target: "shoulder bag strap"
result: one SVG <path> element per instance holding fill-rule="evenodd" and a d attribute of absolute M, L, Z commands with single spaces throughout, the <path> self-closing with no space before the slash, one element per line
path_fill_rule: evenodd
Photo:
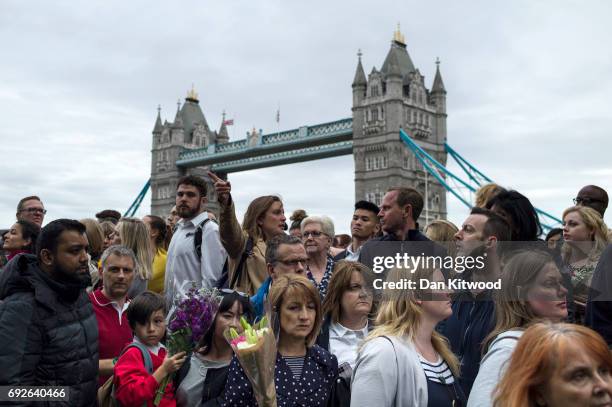
<path fill-rule="evenodd" d="M 233 273 L 229 288 L 233 289 L 236 285 L 242 273 L 243 268 L 247 258 L 253 253 L 253 249 L 254 243 L 252 238 L 248 237 L 245 247 L 245 249 L 236 268 L 234 273 Z"/>

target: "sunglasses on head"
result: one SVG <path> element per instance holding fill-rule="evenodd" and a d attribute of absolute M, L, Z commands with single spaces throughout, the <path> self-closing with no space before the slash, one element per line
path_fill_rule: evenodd
<path fill-rule="evenodd" d="M 247 294 L 243 292 L 227 288 L 225 288 L 218 290 L 224 295 L 226 295 L 237 294 L 243 297 L 249 298 L 248 294 Z"/>

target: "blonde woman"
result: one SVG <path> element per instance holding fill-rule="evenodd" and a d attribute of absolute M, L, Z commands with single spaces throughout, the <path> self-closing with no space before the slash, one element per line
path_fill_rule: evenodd
<path fill-rule="evenodd" d="M 578 314 L 582 313 L 587 298 L 593 272 L 598 262 L 602 252 L 608 243 L 608 229 L 600 215 L 596 210 L 585 206 L 574 206 L 565 210 L 563 214 L 563 237 L 564 241 L 561 251 L 563 261 L 571 279 L 573 290 L 573 297 L 576 302 Z"/>
<path fill-rule="evenodd" d="M 475 201 L 474 206 L 482 208 L 486 207 L 488 201 L 494 196 L 501 192 L 507 191 L 504 188 L 497 184 L 493 183 L 489 183 L 482 186 L 476 191 L 475 196 Z"/>
<path fill-rule="evenodd" d="M 137 218 L 124 217 L 120 219 L 116 226 L 115 233 L 113 237 L 113 244 L 118 244 L 131 249 L 135 253 L 137 261 L 136 275 L 128 292 L 128 298 L 133 298 L 147 289 L 147 282 L 152 278 L 152 267 L 154 256 L 154 250 L 150 240 L 148 228 L 144 222 Z"/>
<path fill-rule="evenodd" d="M 104 250 L 104 235 L 101 227 L 97 220 L 93 219 L 83 219 L 78 221 L 85 226 L 87 239 L 89 244 L 88 254 L 89 258 L 88 266 L 92 281 L 92 286 L 88 290 L 95 288 L 100 279 L 99 270 L 99 261 Z"/>
<path fill-rule="evenodd" d="M 358 354 L 352 384 L 351 407 L 394 407 L 411 406 L 420 407 L 464 405 L 465 397 L 456 379 L 459 374 L 459 362 L 450 349 L 447 340 L 434 330 L 437 324 L 450 316 L 452 312 L 449 292 L 437 291 L 414 290 L 406 288 L 399 290 L 387 290 L 384 294 L 376 319 L 376 327 L 370 334 Z M 422 279 L 437 282 L 445 281 L 440 270 L 419 269 L 414 273 L 394 269 L 390 272 L 387 280 L 395 282 L 408 280 L 417 284 Z"/>
<path fill-rule="evenodd" d="M 455 256 L 456 254 L 457 248 L 454 236 L 459 231 L 458 227 L 451 222 L 450 221 L 438 219 L 431 222 L 425 227 L 424 234 L 431 240 L 440 244 L 445 247 L 449 256 Z"/>

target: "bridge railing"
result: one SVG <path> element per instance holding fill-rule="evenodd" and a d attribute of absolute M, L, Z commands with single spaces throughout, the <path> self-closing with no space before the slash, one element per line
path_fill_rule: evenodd
<path fill-rule="evenodd" d="M 239 140 L 223 144 L 213 145 L 206 148 L 192 149 L 186 149 L 179 154 L 179 160 L 187 160 L 210 156 L 217 154 L 228 154 L 242 152 L 252 148 L 266 146 L 271 146 L 298 141 L 323 137 L 345 136 L 352 134 L 352 117 L 331 122 L 319 124 L 312 126 L 306 126 L 296 129 L 262 135 L 258 144 L 254 146 L 249 146 L 247 139 Z"/>

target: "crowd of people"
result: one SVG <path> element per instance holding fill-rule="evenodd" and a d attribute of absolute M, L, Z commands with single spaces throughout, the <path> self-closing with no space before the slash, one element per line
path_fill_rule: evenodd
<path fill-rule="evenodd" d="M 226 336 L 230 329 L 242 332 L 245 323 L 269 317 L 276 339 L 274 378 L 278 406 L 429 407 L 466 406 L 529 407 L 612 406 L 612 234 L 602 219 L 609 203 L 605 189 L 591 185 L 583 187 L 561 215 L 562 228 L 544 230 L 536 210 L 524 194 L 493 184 L 484 185 L 476 194 L 475 205 L 460 226 L 440 218 L 419 226 L 425 200 L 417 190 L 407 187 L 389 188 L 380 203 L 356 201 L 348 235 L 337 235 L 332 218 L 297 209 L 288 221 L 281 198 L 272 194 L 255 198 L 248 206 L 242 222 L 238 221 L 230 182 L 210 172 L 207 180 L 190 174 L 179 179 L 176 189 L 176 205 L 167 216 L 123 217 L 116 210 L 103 210 L 90 219 L 56 219 L 44 225 L 46 210 L 40 197 L 29 196 L 18 201 L 15 223 L 3 232 L 0 259 L 0 386 L 63 386 L 69 389 L 68 398 L 50 405 L 96 406 L 105 393 L 122 406 L 257 406 L 257 390 Z M 218 298 L 218 308 L 212 322 L 192 353 L 168 351 L 168 329 L 179 303 L 194 288 L 210 289 Z M 479 258 L 483 263 L 462 268 L 424 264 L 408 271 L 394 265 L 381 273 L 372 272 L 371 256 L 390 246 L 410 255 L 425 253 L 452 259 Z M 452 278 L 476 285 L 454 290 L 418 286 L 420 281 L 442 284 Z M 212 184 L 221 210 L 216 215 L 207 210 L 208 185 Z M 377 277 L 388 284 L 415 289 L 375 289 Z M 500 281 L 497 289 L 475 284 Z"/>

